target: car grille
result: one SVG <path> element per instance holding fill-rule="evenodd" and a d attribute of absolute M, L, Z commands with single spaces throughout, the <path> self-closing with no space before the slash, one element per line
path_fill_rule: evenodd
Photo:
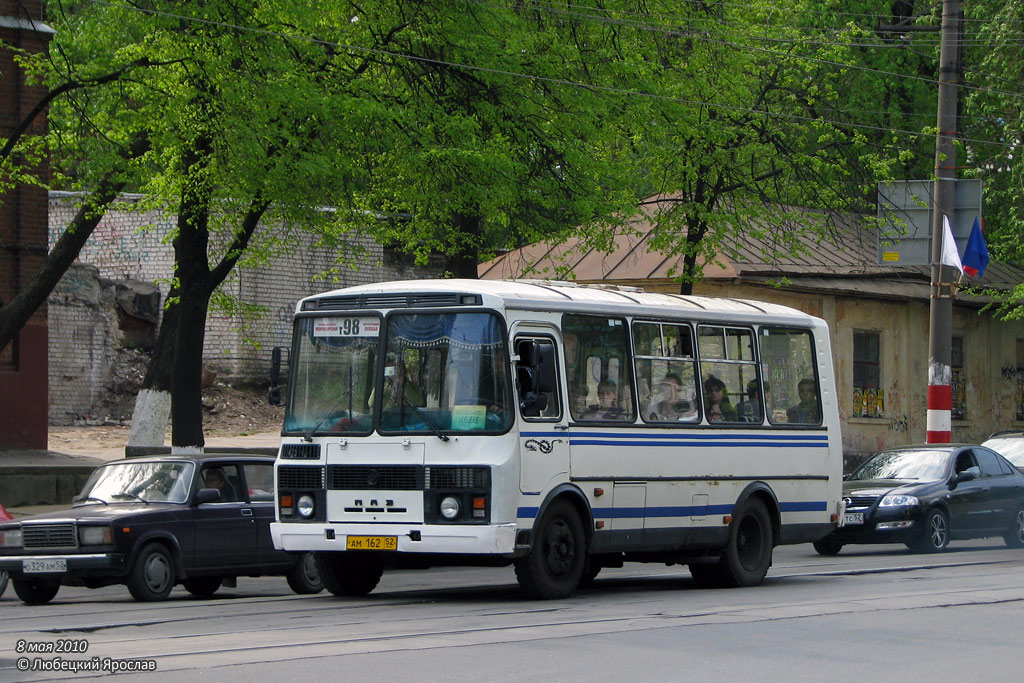
<path fill-rule="evenodd" d="M 867 508 L 874 504 L 878 497 L 876 496 L 845 496 L 847 510 L 848 509 Z"/>
<path fill-rule="evenodd" d="M 22 533 L 23 547 L 27 549 L 32 548 L 72 548 L 77 546 L 75 525 L 71 523 L 62 523 L 58 524 L 22 525 Z"/>
<path fill-rule="evenodd" d="M 283 465 L 278 468 L 277 474 L 278 478 L 278 488 L 283 489 L 324 489 L 324 468 L 320 466 L 305 466 Z"/>

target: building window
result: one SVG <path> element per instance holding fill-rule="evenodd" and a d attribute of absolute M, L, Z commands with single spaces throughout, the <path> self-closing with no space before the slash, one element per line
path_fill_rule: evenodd
<path fill-rule="evenodd" d="M 853 365 L 853 405 L 852 415 L 856 417 L 879 418 L 884 416 L 884 393 L 880 386 L 880 334 L 876 332 L 854 332 L 853 339 L 854 360 Z"/>
<path fill-rule="evenodd" d="M 951 419 L 962 420 L 967 419 L 966 410 L 966 401 L 965 380 L 963 368 L 963 338 L 955 335 L 952 339 L 951 358 L 951 386 L 952 400 Z"/>

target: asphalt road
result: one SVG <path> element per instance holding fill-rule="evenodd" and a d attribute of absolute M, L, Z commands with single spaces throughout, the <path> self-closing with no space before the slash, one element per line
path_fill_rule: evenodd
<path fill-rule="evenodd" d="M 1020 680 L 1020 626 L 1024 621 L 1024 550 L 1008 550 L 995 540 L 957 544 L 942 555 L 914 555 L 899 546 L 851 547 L 833 559 L 817 556 L 809 545 L 776 548 L 775 563 L 762 587 L 714 591 L 697 588 L 683 566 L 637 565 L 602 572 L 593 586 L 564 601 L 525 601 L 517 591 L 512 569 L 440 569 L 386 573 L 377 591 L 361 599 L 292 595 L 283 578 L 243 579 L 209 599 L 196 599 L 178 587 L 166 603 L 136 604 L 122 586 L 95 590 L 63 587 L 52 604 L 35 607 L 22 605 L 10 589 L 0 600 L 0 681 L 92 679 L 107 672 L 53 670 L 59 666 L 144 666 L 145 681 L 459 681 L 607 681 L 748 680 L 809 681 L 878 678 L 903 681 Z M 29 652 L 60 647 L 67 652 Z"/>

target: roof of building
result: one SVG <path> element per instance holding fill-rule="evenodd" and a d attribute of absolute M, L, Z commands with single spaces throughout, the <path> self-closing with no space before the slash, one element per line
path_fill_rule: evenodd
<path fill-rule="evenodd" d="M 930 298 L 930 265 L 912 266 L 878 263 L 877 231 L 857 220 L 833 216 L 828 237 L 802 233 L 798 237 L 799 255 L 774 254 L 781 233 L 759 226 L 729 253 L 722 251 L 710 262 L 700 259 L 706 282 L 737 280 L 752 283 L 785 283 L 787 289 L 842 292 L 884 297 Z M 658 207 L 656 200 L 644 215 L 616 233 L 612 252 L 601 251 L 581 238 L 573 238 L 563 242 L 539 243 L 508 252 L 479 265 L 479 276 L 483 279 L 503 279 L 556 277 L 584 282 L 616 282 L 672 281 L 682 270 L 683 256 L 665 255 L 652 246 L 652 237 L 656 234 Z M 992 261 L 980 280 L 964 276 L 962 284 L 1008 289 L 1024 281 L 1024 269 Z M 988 298 L 967 296 L 962 289 L 957 299 L 986 303 Z"/>

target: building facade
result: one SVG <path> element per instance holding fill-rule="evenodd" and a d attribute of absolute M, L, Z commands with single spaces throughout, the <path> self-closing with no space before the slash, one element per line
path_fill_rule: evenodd
<path fill-rule="evenodd" d="M 48 369 L 47 342 L 47 310 L 45 305 L 34 313 L 12 342 L 0 350 L 0 448 L 45 449 L 47 444 L 47 377 Z M 43 23 L 43 2 L 39 0 L 0 0 L 0 137 L 7 140 L 47 92 L 43 86 L 26 84 L 24 72 L 15 60 L 12 48 L 34 54 L 46 52 L 53 31 Z M 0 307 L 7 305 L 24 290 L 47 256 L 47 190 L 31 185 L 19 184 L 0 196 Z M 30 136 L 46 134 L 47 124 L 45 113 L 33 120 L 27 132 Z M 44 164 L 35 170 L 44 179 L 49 173 Z"/>

